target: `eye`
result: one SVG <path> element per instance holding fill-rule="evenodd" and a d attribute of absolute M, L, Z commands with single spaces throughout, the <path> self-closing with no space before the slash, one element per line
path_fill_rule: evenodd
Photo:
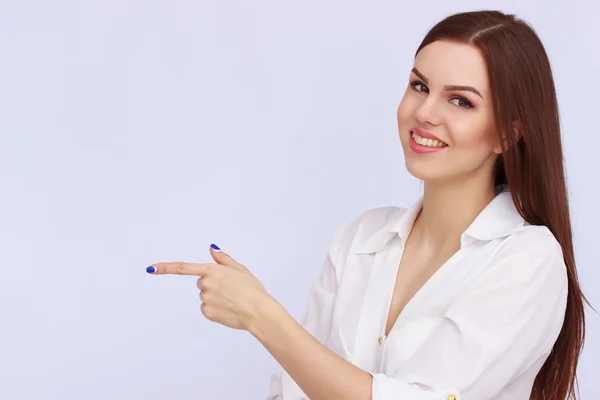
<path fill-rule="evenodd" d="M 466 108 L 464 109 L 472 108 L 474 107 L 472 103 L 468 100 L 466 98 L 462 97 L 458 96 L 460 97 L 455 97 L 451 99 L 451 102 L 457 106 L 461 108 Z"/>
<path fill-rule="evenodd" d="M 429 93 L 429 89 L 428 88 L 423 82 L 419 81 L 414 81 L 410 83 L 410 86 L 416 91 L 424 93 Z"/>

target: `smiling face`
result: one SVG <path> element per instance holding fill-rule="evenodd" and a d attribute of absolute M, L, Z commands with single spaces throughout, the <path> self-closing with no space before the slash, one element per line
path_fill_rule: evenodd
<path fill-rule="evenodd" d="M 409 83 L 397 111 L 398 129 L 408 171 L 416 177 L 425 181 L 433 181 L 464 178 L 477 174 L 488 174 L 491 180 L 495 161 L 501 151 L 495 128 L 489 84 L 485 60 L 478 49 L 470 45 L 446 41 L 436 41 L 424 47 L 417 55 L 409 79 Z"/>

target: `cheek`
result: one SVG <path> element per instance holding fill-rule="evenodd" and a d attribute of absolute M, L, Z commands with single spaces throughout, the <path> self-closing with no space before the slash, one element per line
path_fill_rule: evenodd
<path fill-rule="evenodd" d="M 404 123 L 414 116 L 415 110 L 417 106 L 414 100 L 410 95 L 407 90 L 402 99 L 398 107 L 397 112 L 397 117 L 399 125 Z"/>
<path fill-rule="evenodd" d="M 488 122 L 486 118 L 464 118 L 455 120 L 452 127 L 450 130 L 451 134 L 452 146 L 456 149 L 471 150 L 475 150 L 479 149 L 487 151 L 491 151 L 495 145 L 496 141 L 496 136 L 494 131 Z"/>
<path fill-rule="evenodd" d="M 397 110 L 397 125 L 400 141 L 406 154 L 408 152 L 409 130 L 416 123 L 415 116 L 415 112 L 418 107 L 418 101 L 409 93 L 406 92 L 400 103 Z"/>

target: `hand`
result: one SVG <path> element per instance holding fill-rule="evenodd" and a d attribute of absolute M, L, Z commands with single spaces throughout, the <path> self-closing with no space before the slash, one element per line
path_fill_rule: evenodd
<path fill-rule="evenodd" d="M 266 303 L 272 299 L 258 279 L 244 266 L 222 251 L 215 245 L 211 245 L 210 253 L 216 263 L 199 264 L 180 262 L 170 262 L 154 264 L 147 268 L 147 272 L 157 275 L 170 274 L 199 276 L 196 286 L 200 289 L 201 313 L 208 319 L 234 329 L 248 330 L 258 317 L 260 308 Z"/>

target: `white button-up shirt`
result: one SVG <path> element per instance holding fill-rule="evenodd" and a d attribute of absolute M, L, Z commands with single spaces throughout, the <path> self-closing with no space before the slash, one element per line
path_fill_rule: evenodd
<path fill-rule="evenodd" d="M 527 224 L 516 210 L 509 191 L 505 190 L 496 196 L 461 236 L 461 247 L 421 288 L 403 309 L 387 337 L 384 333 L 400 261 L 409 232 L 422 206 L 421 198 L 411 208 L 385 207 L 369 210 L 337 231 L 333 237 L 322 273 L 312 287 L 303 326 L 322 343 L 340 356 L 373 376 L 372 400 L 528 400 L 535 377 L 547 358 L 560 332 L 565 314 L 567 295 L 567 277 L 561 247 L 548 228 Z M 271 389 L 267 400 L 304 400 L 308 398 L 284 369 L 271 377 Z"/>

